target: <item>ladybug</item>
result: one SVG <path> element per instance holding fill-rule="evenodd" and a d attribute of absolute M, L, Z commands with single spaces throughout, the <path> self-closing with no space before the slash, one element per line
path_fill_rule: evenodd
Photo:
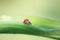
<path fill-rule="evenodd" d="M 24 19 L 23 23 L 25 24 L 29 24 L 28 25 L 32 23 L 27 19 Z"/>

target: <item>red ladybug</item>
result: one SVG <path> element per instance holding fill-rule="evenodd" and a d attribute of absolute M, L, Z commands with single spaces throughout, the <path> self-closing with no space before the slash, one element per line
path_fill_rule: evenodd
<path fill-rule="evenodd" d="M 26 19 L 22 22 L 25 24 L 31 24 L 31 22 L 27 19 Z"/>

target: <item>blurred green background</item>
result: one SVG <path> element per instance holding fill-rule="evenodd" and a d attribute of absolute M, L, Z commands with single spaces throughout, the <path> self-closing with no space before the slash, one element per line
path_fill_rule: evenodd
<path fill-rule="evenodd" d="M 12 16 L 16 17 L 17 15 L 18 17 L 20 16 L 24 17 L 22 16 L 36 16 L 50 19 L 58 21 L 60 21 L 60 0 L 0 0 L 0 16 L 5 15 Z"/>

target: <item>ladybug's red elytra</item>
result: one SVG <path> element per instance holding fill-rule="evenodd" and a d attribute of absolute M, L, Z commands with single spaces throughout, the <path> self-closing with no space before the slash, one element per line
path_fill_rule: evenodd
<path fill-rule="evenodd" d="M 26 24 L 31 24 L 31 23 L 28 19 L 24 19 L 23 23 Z"/>

